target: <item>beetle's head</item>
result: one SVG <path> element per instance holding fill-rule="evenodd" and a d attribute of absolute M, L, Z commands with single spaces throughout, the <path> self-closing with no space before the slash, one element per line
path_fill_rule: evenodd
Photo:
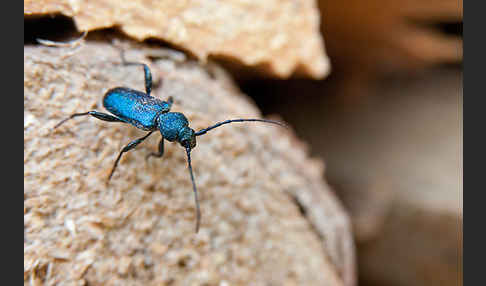
<path fill-rule="evenodd" d="M 178 138 L 179 143 L 185 148 L 188 148 L 193 149 L 196 145 L 196 140 L 195 131 L 189 127 L 187 126 L 180 130 Z"/>

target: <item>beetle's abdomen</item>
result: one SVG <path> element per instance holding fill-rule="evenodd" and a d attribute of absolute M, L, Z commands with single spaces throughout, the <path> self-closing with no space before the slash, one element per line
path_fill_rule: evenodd
<path fill-rule="evenodd" d="M 110 90 L 106 93 L 103 99 L 103 105 L 108 111 L 124 121 L 144 130 L 152 130 L 156 129 L 156 125 L 155 118 L 158 113 L 167 112 L 171 109 L 168 103 L 139 91 L 126 88 L 119 87 Z"/>
<path fill-rule="evenodd" d="M 160 115 L 158 119 L 158 127 L 163 137 L 167 140 L 172 142 L 177 140 L 179 133 L 183 128 L 188 126 L 188 121 L 186 117 L 182 113 L 176 112 L 165 113 Z"/>

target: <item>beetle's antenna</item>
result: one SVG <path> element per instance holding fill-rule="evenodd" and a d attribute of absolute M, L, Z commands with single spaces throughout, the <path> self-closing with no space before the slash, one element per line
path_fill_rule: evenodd
<path fill-rule="evenodd" d="M 188 162 L 188 167 L 191 178 L 193 189 L 194 194 L 195 198 L 196 210 L 196 233 L 198 233 L 200 224 L 201 216 L 198 198 L 198 195 L 196 186 L 193 173 L 191 162 L 191 158 L 190 155 L 191 149 L 190 147 L 186 147 L 186 150 Z"/>
<path fill-rule="evenodd" d="M 262 119 L 234 119 L 232 120 L 228 120 L 217 123 L 212 126 L 206 128 L 195 132 L 195 136 L 199 136 L 205 134 L 209 131 L 222 125 L 235 122 L 262 122 L 275 124 L 279 125 L 283 127 L 287 127 L 286 125 L 280 122 L 272 120 Z"/>

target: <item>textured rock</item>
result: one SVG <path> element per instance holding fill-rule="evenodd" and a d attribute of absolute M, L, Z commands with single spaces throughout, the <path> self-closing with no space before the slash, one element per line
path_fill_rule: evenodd
<path fill-rule="evenodd" d="M 329 62 L 324 50 L 323 41 L 319 31 L 320 21 L 319 12 L 314 0 L 294 1 L 174 1 L 135 1 L 123 2 L 111 0 L 81 1 L 66 1 L 52 0 L 34 1 L 24 0 L 24 15 L 29 16 L 59 13 L 73 18 L 79 31 L 89 31 L 102 28 L 117 27 L 129 36 L 139 40 L 150 38 L 160 39 L 190 52 L 204 61 L 210 56 L 222 58 L 231 62 L 253 68 L 270 75 L 285 78 L 296 72 L 301 75 L 322 78 L 329 72 Z"/>
<path fill-rule="evenodd" d="M 184 151 L 179 145 L 166 143 L 164 158 L 145 161 L 145 154 L 156 150 L 159 136 L 154 135 L 124 156 L 110 184 L 105 182 L 116 156 L 123 146 L 145 133 L 128 125 L 100 121 L 93 118 L 78 118 L 53 131 L 54 124 L 71 113 L 95 109 L 102 111 L 101 98 L 108 88 L 121 85 L 143 90 L 143 74 L 140 67 L 121 67 L 118 51 L 109 44 L 87 42 L 76 49 L 35 46 L 24 46 L 24 284 L 109 285 L 354 285 L 354 251 L 348 219 L 329 188 L 321 179 L 323 167 L 320 162 L 309 159 L 303 147 L 288 130 L 261 124 L 234 125 L 221 128 L 199 138 L 192 159 L 201 201 L 202 227 L 198 235 L 194 234 L 194 202 Z M 155 85 L 152 94 L 160 98 L 175 97 L 174 111 L 184 111 L 196 131 L 222 119 L 259 116 L 258 111 L 238 90 L 223 70 L 211 64 L 204 68 L 194 62 L 178 62 L 165 58 L 148 62 L 152 69 Z M 128 49 L 126 55 L 130 61 L 146 61 L 141 50 Z"/>

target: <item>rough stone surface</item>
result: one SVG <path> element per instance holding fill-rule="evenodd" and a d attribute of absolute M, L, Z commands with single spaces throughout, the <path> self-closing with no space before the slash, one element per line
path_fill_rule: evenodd
<path fill-rule="evenodd" d="M 79 31 L 88 31 L 104 28 L 116 27 L 131 37 L 140 40 L 151 38 L 160 39 L 190 52 L 204 61 L 210 56 L 218 57 L 259 71 L 265 74 L 285 78 L 295 73 L 316 78 L 323 78 L 329 71 L 329 61 L 325 52 L 323 40 L 319 32 L 320 20 L 319 12 L 315 0 L 291 1 L 220 1 L 123 1 L 107 0 L 85 1 L 78 0 L 72 1 L 49 0 L 37 1 L 24 0 L 24 15 L 29 16 L 52 14 L 62 14 L 73 18 Z"/>
<path fill-rule="evenodd" d="M 194 201 L 184 151 L 179 145 L 166 143 L 164 158 L 145 161 L 145 155 L 156 150 L 159 136 L 154 135 L 123 157 L 111 183 L 105 182 L 115 158 L 123 146 L 146 133 L 128 125 L 101 121 L 91 118 L 77 118 L 52 131 L 53 125 L 70 114 L 90 110 L 104 111 L 100 100 L 108 88 L 121 85 L 143 90 L 143 74 L 140 67 L 122 67 L 117 49 L 108 44 L 87 42 L 76 49 L 36 46 L 24 46 L 24 285 L 41 285 L 250 285 L 353 285 L 355 280 L 353 241 L 347 216 L 322 178 L 323 163 L 309 159 L 303 146 L 289 130 L 261 124 L 225 126 L 199 138 L 192 155 L 195 176 L 200 194 L 202 214 L 202 227 L 198 235 L 194 234 Z M 195 130 L 227 118 L 259 116 L 258 110 L 239 91 L 223 70 L 212 64 L 204 68 L 194 62 L 177 62 L 166 58 L 147 61 L 141 49 L 127 49 L 126 57 L 132 61 L 145 61 L 151 66 L 154 78 L 153 95 L 161 98 L 174 97 L 173 111 L 184 111 Z"/>

